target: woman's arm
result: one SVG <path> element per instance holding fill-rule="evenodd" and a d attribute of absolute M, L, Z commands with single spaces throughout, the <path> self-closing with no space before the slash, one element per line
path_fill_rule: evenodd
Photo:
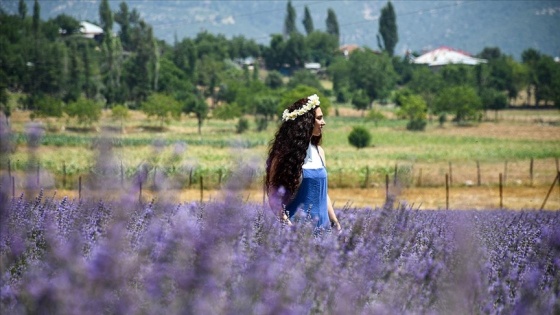
<path fill-rule="evenodd" d="M 281 221 L 285 221 L 288 225 L 292 225 L 292 224 L 284 210 L 284 207 L 282 203 L 283 196 L 280 195 L 277 187 L 270 186 L 267 192 L 268 197 L 269 201 L 269 205 L 274 213 Z M 271 163 L 270 171 L 269 175 L 271 179 L 275 176 L 277 162 L 274 158 Z"/>
<path fill-rule="evenodd" d="M 337 218 L 333 208 L 332 203 L 327 193 L 327 201 L 328 215 L 332 226 L 336 228 L 339 232 L 341 230 L 341 226 Z"/>
<path fill-rule="evenodd" d="M 328 194 L 327 195 L 327 207 L 329 219 L 332 225 L 339 231 L 341 230 L 341 226 L 337 218 L 333 208 L 331 200 Z M 318 146 L 318 150 L 321 157 L 323 161 L 324 166 L 326 167 L 326 162 L 324 150 L 323 151 L 322 147 Z"/>

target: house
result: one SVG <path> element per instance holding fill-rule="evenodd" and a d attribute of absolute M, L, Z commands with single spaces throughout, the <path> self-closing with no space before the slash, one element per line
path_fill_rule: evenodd
<path fill-rule="evenodd" d="M 339 50 L 347 59 L 349 55 L 350 54 L 357 49 L 361 48 L 358 45 L 354 44 L 346 44 L 348 45 L 343 45 L 339 47 Z"/>
<path fill-rule="evenodd" d="M 482 63 L 486 63 L 487 60 L 472 57 L 470 54 L 463 51 L 443 46 L 423 54 L 415 58 L 411 58 L 412 62 L 416 64 L 426 64 L 431 67 L 436 67 L 451 64 L 455 64 L 476 65 Z"/>
<path fill-rule="evenodd" d="M 81 33 L 83 37 L 93 39 L 98 39 L 102 37 L 104 32 L 102 28 L 94 24 L 85 21 L 81 21 L 80 24 L 80 33 Z"/>

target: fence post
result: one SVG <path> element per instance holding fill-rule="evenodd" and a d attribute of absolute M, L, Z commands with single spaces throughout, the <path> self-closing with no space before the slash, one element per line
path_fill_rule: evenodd
<path fill-rule="evenodd" d="M 480 167 L 480 163 L 477 159 L 476 163 L 477 165 L 477 186 L 481 186 L 481 176 Z"/>
<path fill-rule="evenodd" d="M 500 209 L 504 208 L 503 207 L 503 186 L 502 177 L 502 173 L 500 173 L 499 176 L 499 189 L 500 205 Z"/>
<path fill-rule="evenodd" d="M 557 174 L 546 196 L 544 200 L 542 205 L 541 206 L 540 210 L 543 210 L 544 207 L 549 197 L 549 196 L 553 189 L 555 184 L 558 182 L 560 187 L 560 171 L 557 171 Z"/>
<path fill-rule="evenodd" d="M 364 188 L 366 188 L 366 190 L 369 186 L 369 166 L 366 166 L 366 171 L 364 183 Z"/>
<path fill-rule="evenodd" d="M 449 208 L 449 174 L 446 174 L 445 178 L 446 194 L 446 210 L 450 209 Z"/>
<path fill-rule="evenodd" d="M 393 185 L 396 186 L 397 182 L 398 165 L 399 164 L 395 164 L 394 173 Z"/>
<path fill-rule="evenodd" d="M 11 161 L 12 160 L 8 159 L 8 176 L 11 178 L 12 177 L 11 172 Z"/>
<path fill-rule="evenodd" d="M 385 177 L 386 195 L 386 201 L 389 200 L 389 176 L 387 173 Z"/>
<path fill-rule="evenodd" d="M 418 187 L 421 187 L 422 185 L 422 169 L 421 167 L 419 171 L 418 182 Z"/>
<path fill-rule="evenodd" d="M 81 199 L 82 183 L 82 178 L 83 177 L 79 176 L 79 183 L 78 187 L 79 193 L 79 199 Z"/>
<path fill-rule="evenodd" d="M 121 159 L 120 168 L 121 189 L 123 186 L 124 188 L 124 176 L 123 163 Z"/>
<path fill-rule="evenodd" d="M 15 196 L 15 177 L 13 176 L 11 176 L 12 192 L 12 197 L 14 200 Z"/>

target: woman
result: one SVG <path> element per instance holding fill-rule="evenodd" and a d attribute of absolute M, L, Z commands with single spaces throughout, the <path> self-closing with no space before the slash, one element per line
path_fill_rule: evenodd
<path fill-rule="evenodd" d="M 312 219 L 317 220 L 317 227 L 322 228 L 335 227 L 337 231 L 341 229 L 328 194 L 325 155 L 323 149 L 319 146 L 322 138 L 322 129 L 325 123 L 318 96 L 314 95 L 297 101 L 284 111 L 282 118 L 282 123 L 270 145 L 268 158 L 266 164 L 266 178 L 265 182 L 271 208 L 284 221 L 291 225 L 294 216 L 298 209 L 306 212 Z"/>

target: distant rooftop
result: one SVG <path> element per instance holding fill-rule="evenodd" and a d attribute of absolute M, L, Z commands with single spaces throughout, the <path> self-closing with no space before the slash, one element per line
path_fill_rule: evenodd
<path fill-rule="evenodd" d="M 468 53 L 460 50 L 448 47 L 442 46 L 413 59 L 413 63 L 420 64 L 426 64 L 430 66 L 440 66 L 450 64 L 458 64 L 475 65 L 488 62 L 484 59 L 481 59 L 473 57 Z"/>

